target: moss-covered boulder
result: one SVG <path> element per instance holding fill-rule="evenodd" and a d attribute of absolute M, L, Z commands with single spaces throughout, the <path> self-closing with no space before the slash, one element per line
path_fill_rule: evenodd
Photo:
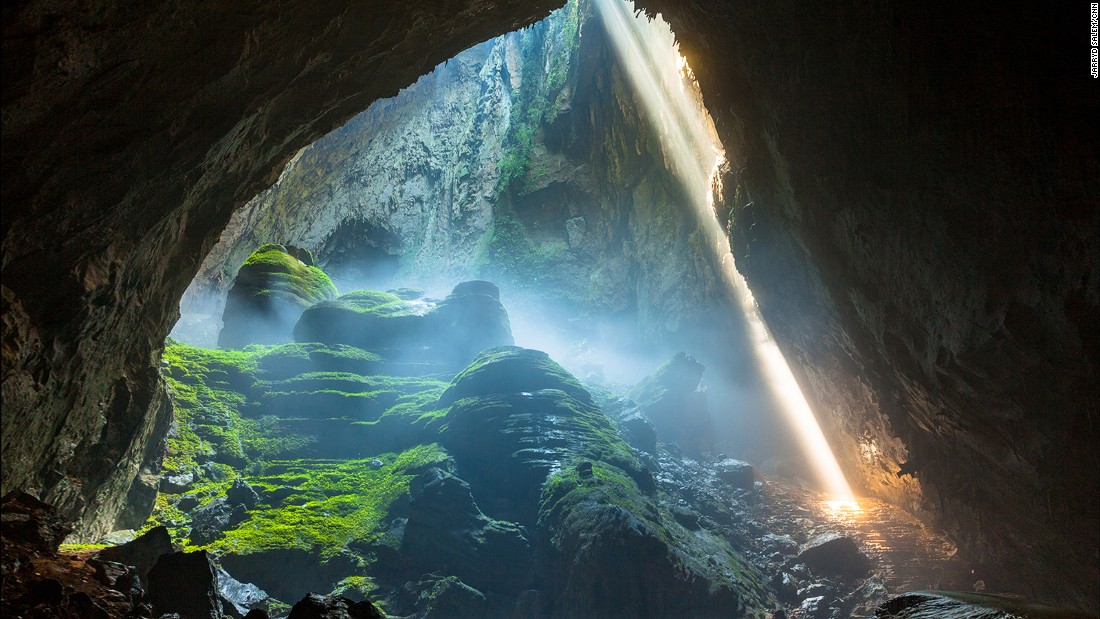
<path fill-rule="evenodd" d="M 337 290 L 327 275 L 312 264 L 312 259 L 308 252 L 297 248 L 269 243 L 260 247 L 249 256 L 241 267 L 229 292 L 222 318 L 223 326 L 218 338 L 218 346 L 225 348 L 239 348 L 249 344 L 271 344 L 291 341 L 292 328 L 303 312 L 312 304 L 336 297 Z"/>
<path fill-rule="evenodd" d="M 464 475 L 482 493 L 479 499 L 488 505 L 502 505 L 501 516 L 525 523 L 534 523 L 542 484 L 550 473 L 579 458 L 609 462 L 651 490 L 652 479 L 606 416 L 576 379 L 543 352 L 515 347 L 502 347 L 485 351 L 465 370 L 458 375 L 440 398 L 440 404 L 450 403 L 443 435 L 444 444 L 455 457 Z"/>
<path fill-rule="evenodd" d="M 515 347 L 484 350 L 471 365 L 456 376 L 439 401 L 450 406 L 442 436 L 443 444 L 454 457 L 458 473 L 472 485 L 474 496 L 490 516 L 521 522 L 534 531 L 537 582 L 545 583 L 536 611 L 546 617 L 737 616 L 741 605 L 733 575 L 744 562 L 723 539 L 705 532 L 686 530 L 663 503 L 653 479 L 607 416 L 581 384 L 544 353 Z"/>
<path fill-rule="evenodd" d="M 547 617 L 741 617 L 744 605 L 739 595 L 735 572 L 744 562 L 721 540 L 704 532 L 688 532 L 619 469 L 599 462 L 557 472 L 545 485 L 538 525 L 538 574 L 557 595 L 546 600 L 541 612 Z"/>
<path fill-rule="evenodd" d="M 367 290 L 355 291 L 311 307 L 303 313 L 294 328 L 294 339 L 299 342 L 317 342 L 329 345 L 347 345 L 374 351 L 383 351 L 383 355 L 392 361 L 423 362 L 428 359 L 449 366 L 465 364 L 484 348 L 513 344 L 508 316 L 499 299 L 499 290 L 491 282 L 462 282 L 442 301 L 402 298 L 414 295 Z"/>
<path fill-rule="evenodd" d="M 706 392 L 701 383 L 704 367 L 690 355 L 680 352 L 663 365 L 652 375 L 646 377 L 635 386 L 630 395 L 653 425 L 660 440 L 676 444 L 685 452 L 695 457 L 713 450 L 714 444 L 713 424 L 707 406 Z"/>
<path fill-rule="evenodd" d="M 549 389 L 558 390 L 583 403 L 592 404 L 592 397 L 579 381 L 542 351 L 513 346 L 502 346 L 483 351 L 472 363 L 456 376 L 440 398 L 440 404 L 448 405 L 462 398 L 495 394 L 511 394 Z"/>

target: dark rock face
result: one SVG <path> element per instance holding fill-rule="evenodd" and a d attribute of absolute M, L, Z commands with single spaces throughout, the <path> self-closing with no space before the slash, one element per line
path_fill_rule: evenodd
<path fill-rule="evenodd" d="M 294 605 L 287 619 L 384 619 L 384 615 L 380 612 L 368 601 L 353 601 L 346 598 L 334 596 L 325 596 L 311 593 Z"/>
<path fill-rule="evenodd" d="M 5 534 L 40 552 L 55 552 L 62 541 L 71 531 L 70 525 L 56 513 L 55 508 L 23 492 L 15 491 L 5 494 L 0 503 L 0 516 Z"/>
<path fill-rule="evenodd" d="M 840 13 L 790 2 L 737 2 L 736 11 L 717 1 L 694 7 L 664 0 L 641 2 L 670 21 L 698 79 L 732 164 L 724 183 L 736 261 L 788 359 L 798 361 L 797 373 L 850 477 L 889 500 L 930 514 L 958 540 L 962 551 L 1024 591 L 1097 609 L 1099 575 L 1090 550 L 1098 545 L 1100 454 L 1095 448 L 1100 430 L 1083 411 L 1097 409 L 1100 360 L 1095 322 L 1085 319 L 1100 310 L 1096 264 L 1100 196 L 1096 183 L 1098 93 L 1066 65 L 1085 51 L 1067 43 L 1077 10 L 1065 6 L 1036 18 L 1025 2 L 1001 4 L 996 26 L 942 2 L 885 8 L 850 5 Z M 832 51 L 809 58 L 796 51 L 824 46 Z M 913 475 L 894 475 L 905 462 Z"/>
<path fill-rule="evenodd" d="M 631 398 L 637 402 L 641 410 L 652 423 L 660 439 L 676 444 L 687 453 L 697 455 L 711 451 L 714 445 L 713 424 L 707 407 L 706 390 L 700 387 L 704 367 L 690 355 L 679 353 L 658 369 L 656 373 L 643 379 L 631 392 Z"/>
<path fill-rule="evenodd" d="M 462 282 L 443 300 L 438 303 L 403 299 L 393 294 L 364 290 L 345 294 L 332 301 L 317 304 L 305 311 L 294 328 L 294 339 L 300 342 L 319 342 L 327 344 L 344 344 L 372 350 L 391 350 L 396 357 L 406 354 L 423 356 L 425 349 L 430 349 L 432 356 L 461 366 L 468 362 L 482 350 L 497 346 L 512 345 L 513 341 L 507 313 L 499 301 L 499 289 L 489 281 Z"/>
<path fill-rule="evenodd" d="M 98 553 L 98 558 L 134 567 L 143 581 L 147 580 L 149 572 L 155 565 L 160 557 L 173 552 L 171 540 L 167 529 L 161 525 L 151 529 L 140 537 L 123 545 L 105 548 Z"/>
<path fill-rule="evenodd" d="M 228 295 L 222 318 L 223 326 L 218 338 L 218 347 L 239 348 L 249 344 L 273 344 L 291 341 L 291 333 L 295 324 L 305 310 L 315 303 L 335 297 L 338 291 L 324 272 L 313 266 L 313 259 L 309 252 L 293 246 L 270 244 L 259 247 L 253 252 L 238 271 Z"/>
<path fill-rule="evenodd" d="M 216 569 L 206 551 L 189 552 L 177 552 L 162 556 L 149 573 L 148 593 L 153 606 L 161 613 L 177 613 L 189 619 L 220 619 L 221 613 Z"/>
<path fill-rule="evenodd" d="M 442 571 L 460 578 L 464 586 L 471 586 L 481 591 L 500 591 L 513 596 L 531 579 L 532 552 L 523 529 L 515 524 L 488 519 L 476 506 L 468 484 L 460 479 L 437 468 L 432 468 L 414 481 L 411 488 L 412 497 L 401 549 L 408 561 L 425 566 L 426 571 Z M 483 595 L 481 601 L 465 612 L 474 617 L 485 603 Z"/>

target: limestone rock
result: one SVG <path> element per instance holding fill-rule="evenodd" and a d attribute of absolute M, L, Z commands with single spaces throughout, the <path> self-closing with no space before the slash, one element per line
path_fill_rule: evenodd
<path fill-rule="evenodd" d="M 730 458 L 727 458 L 715 464 L 714 469 L 718 478 L 735 488 L 749 490 L 753 488 L 758 476 L 756 468 L 750 463 Z"/>
<path fill-rule="evenodd" d="M 547 389 L 560 390 L 581 402 L 592 403 L 591 395 L 577 380 L 549 357 L 545 352 L 517 347 L 501 347 L 486 350 L 452 380 L 451 384 L 440 397 L 439 403 L 444 406 L 462 398 L 482 395 L 527 393 Z"/>
<path fill-rule="evenodd" d="M 480 590 L 513 594 L 519 591 L 531 576 L 532 553 L 523 529 L 515 524 L 493 520 L 485 516 L 475 503 L 468 483 L 438 468 L 431 468 L 414 480 L 411 487 L 412 498 L 401 548 L 403 556 L 408 560 L 427 569 L 454 575 Z"/>
<path fill-rule="evenodd" d="M 72 528 L 58 514 L 54 507 L 24 492 L 11 491 L 0 500 L 0 517 L 5 537 L 17 540 L 19 544 L 28 546 L 40 552 L 56 552 L 59 545 Z"/>
<path fill-rule="evenodd" d="M 803 546 L 801 551 L 794 561 L 806 565 L 816 574 L 822 576 L 841 576 L 854 577 L 866 573 L 871 566 L 870 562 L 860 549 L 858 545 L 852 538 L 834 534 L 825 534 L 812 539 Z"/>
<path fill-rule="evenodd" d="M 454 576 L 443 578 L 429 578 L 416 583 L 417 597 L 415 604 L 417 616 L 426 619 L 463 619 L 485 617 L 489 611 L 489 605 L 484 594 Z"/>
<path fill-rule="evenodd" d="M 215 499 L 205 506 L 193 510 L 191 514 L 192 527 L 189 536 L 192 544 L 203 545 L 218 539 L 226 530 L 248 518 L 247 509 L 243 504 L 231 504 L 227 498 L 223 496 Z"/>
<path fill-rule="evenodd" d="M 242 618 L 252 611 L 257 610 L 267 612 L 270 601 L 270 596 L 256 585 L 249 583 L 243 583 L 234 578 L 222 568 L 217 568 L 218 595 L 225 613 L 238 619 Z"/>
<path fill-rule="evenodd" d="M 312 265 L 312 258 L 300 248 L 269 244 L 257 248 L 240 267 L 228 296 L 222 317 L 223 327 L 219 335 L 218 346 L 228 348 L 239 348 L 249 344 L 270 344 L 290 341 L 293 326 L 306 308 L 313 304 L 337 296 L 336 288 L 325 273 Z M 308 265 L 293 254 L 303 255 L 310 260 Z"/>

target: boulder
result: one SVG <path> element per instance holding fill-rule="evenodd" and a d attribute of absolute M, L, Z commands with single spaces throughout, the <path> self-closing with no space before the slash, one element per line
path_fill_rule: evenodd
<path fill-rule="evenodd" d="M 218 593 L 217 573 L 214 565 L 206 551 L 189 552 L 176 552 L 161 556 L 149 573 L 148 593 L 150 601 L 156 610 L 161 613 L 177 613 L 189 619 L 220 619 L 222 611 Z"/>
<path fill-rule="evenodd" d="M 36 551 L 50 553 L 56 552 L 62 540 L 71 532 L 71 528 L 64 519 L 58 516 L 54 507 L 22 491 L 12 491 L 5 495 L 0 502 L 0 520 L 6 542 L 32 548 Z"/>
<path fill-rule="evenodd" d="M 298 319 L 307 308 L 316 303 L 336 296 L 337 290 L 324 272 L 300 259 L 304 256 L 312 264 L 312 258 L 307 251 L 289 246 L 269 244 L 258 248 L 249 256 L 239 270 L 228 294 L 222 318 L 223 326 L 218 338 L 219 348 L 239 348 L 249 344 L 273 344 L 291 341 L 292 330 Z"/>
<path fill-rule="evenodd" d="M 690 355 L 680 352 L 662 366 L 652 375 L 646 377 L 636 385 L 629 395 L 639 406 L 644 414 L 653 424 L 659 439 L 676 444 L 686 455 L 696 458 L 714 449 L 714 429 L 707 405 L 706 392 L 701 383 L 704 367 Z"/>
<path fill-rule="evenodd" d="M 311 593 L 294 605 L 287 619 L 386 619 L 384 615 L 368 601 L 354 601 L 347 598 L 335 596 L 327 596 Z"/>
<path fill-rule="evenodd" d="M 715 473 L 718 478 L 735 488 L 749 490 L 753 489 L 756 480 L 758 476 L 756 468 L 750 463 L 734 459 L 728 458 L 718 462 L 714 466 Z"/>
<path fill-rule="evenodd" d="M 853 577 L 864 575 L 870 568 L 872 564 L 860 550 L 858 545 L 852 538 L 835 534 L 826 534 L 815 537 L 805 544 L 794 562 L 804 564 L 817 576 L 830 576 Z"/>
<path fill-rule="evenodd" d="M 270 603 L 270 596 L 256 585 L 249 583 L 243 583 L 234 578 L 222 568 L 217 568 L 218 594 L 225 614 L 239 619 L 245 617 L 251 610 L 260 610 L 266 614 Z"/>
<path fill-rule="evenodd" d="M 119 546 L 105 548 L 97 553 L 97 558 L 107 561 L 116 562 L 134 567 L 138 575 L 143 581 L 147 580 L 150 571 L 161 557 L 173 552 L 171 538 L 166 527 L 162 526 L 157 526 L 132 541 Z"/>
<path fill-rule="evenodd" d="M 478 281 L 459 284 L 446 298 L 438 302 L 426 299 L 407 299 L 392 293 L 368 290 L 355 291 L 315 305 L 304 312 L 294 327 L 294 339 L 299 342 L 318 342 L 328 344 L 343 344 L 370 350 L 386 350 L 390 356 L 402 357 L 417 354 L 429 348 L 433 356 L 454 364 L 466 363 L 483 349 L 513 343 L 508 315 L 499 300 L 499 290 L 491 283 Z"/>
<path fill-rule="evenodd" d="M 241 504 L 232 505 L 226 497 L 219 497 L 203 507 L 194 509 L 191 514 L 191 529 L 189 536 L 192 544 L 201 546 L 217 539 L 229 528 L 242 522 L 248 518 L 247 508 Z"/>
<path fill-rule="evenodd" d="M 657 451 L 657 436 L 655 428 L 648 418 L 639 411 L 636 410 L 619 419 L 618 424 L 622 434 L 627 443 L 643 452 L 656 455 Z"/>
<path fill-rule="evenodd" d="M 226 493 L 226 498 L 229 505 L 234 506 L 240 505 L 248 509 L 255 509 L 259 502 L 260 498 L 256 491 L 242 478 L 236 478 Z"/>

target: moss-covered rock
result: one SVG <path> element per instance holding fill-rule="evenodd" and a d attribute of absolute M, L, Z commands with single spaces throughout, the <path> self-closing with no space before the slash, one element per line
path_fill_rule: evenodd
<path fill-rule="evenodd" d="M 614 467 L 595 462 L 587 476 L 574 469 L 561 471 L 546 483 L 539 520 L 539 574 L 557 594 L 547 601 L 542 611 L 549 617 L 597 616 L 602 617 L 725 617 L 741 615 L 742 605 L 733 578 L 721 573 L 739 558 L 712 554 L 715 548 L 703 549 L 693 545 L 690 536 L 640 491 L 632 480 Z"/>
<path fill-rule="evenodd" d="M 430 351 L 429 357 L 443 364 L 465 364 L 483 349 L 513 343 L 508 315 L 499 301 L 499 289 L 489 282 L 476 281 L 460 283 L 444 300 L 437 302 L 420 299 L 408 300 L 391 293 L 367 290 L 355 291 L 315 305 L 304 312 L 294 328 L 294 339 L 300 342 L 318 342 L 331 345 L 342 344 L 370 350 L 383 351 L 393 360 L 410 361 L 424 360 L 424 350 Z"/>
<path fill-rule="evenodd" d="M 448 405 L 462 398 L 493 394 L 510 394 L 551 389 L 560 390 L 577 400 L 588 404 L 592 404 L 592 397 L 579 381 L 542 351 L 513 346 L 503 346 L 483 351 L 473 362 L 458 374 L 440 398 L 440 404 Z"/>
<path fill-rule="evenodd" d="M 270 344 L 290 341 L 292 328 L 304 310 L 315 303 L 337 296 L 337 290 L 327 275 L 312 264 L 312 259 L 307 251 L 272 243 L 258 248 L 249 256 L 241 267 L 229 292 L 222 318 L 223 326 L 218 339 L 218 346 L 225 348 L 239 348 L 253 343 Z M 308 264 L 295 255 L 308 258 Z"/>

